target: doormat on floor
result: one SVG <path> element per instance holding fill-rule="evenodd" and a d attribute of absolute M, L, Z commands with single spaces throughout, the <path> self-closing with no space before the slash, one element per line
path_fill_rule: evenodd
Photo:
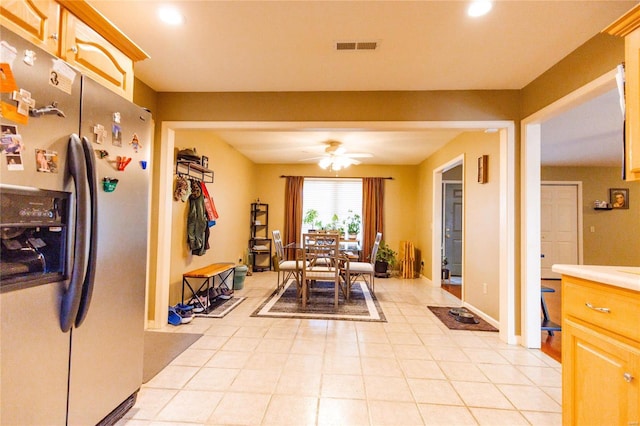
<path fill-rule="evenodd" d="M 238 306 L 242 302 L 247 298 L 245 297 L 233 297 L 230 299 L 217 299 L 216 301 L 212 302 L 214 307 L 209 313 L 195 313 L 196 318 L 197 317 L 218 318 L 222 318 Z"/>
<path fill-rule="evenodd" d="M 450 329 L 455 330 L 484 331 L 498 332 L 498 330 L 476 314 L 466 308 L 454 307 L 428 306 L 428 307 L 438 319 Z M 466 323 L 456 320 L 455 316 L 450 313 L 452 309 L 470 313 L 474 315 L 475 320 L 478 323 Z"/>
<path fill-rule="evenodd" d="M 359 281 L 353 284 L 348 303 L 340 293 L 338 308 L 334 306 L 334 287 L 332 282 L 317 282 L 311 287 L 311 291 L 306 308 L 302 307 L 301 301 L 297 296 L 297 285 L 295 280 L 290 280 L 285 286 L 283 291 L 274 291 L 266 300 L 251 316 L 256 317 L 290 318 L 319 319 L 348 320 L 378 322 L 386 322 L 386 319 L 377 299 L 370 293 L 367 285 L 363 282 Z"/>
<path fill-rule="evenodd" d="M 145 331 L 144 338 L 143 373 L 143 383 L 146 383 L 156 375 L 170 363 L 174 359 L 201 337 L 203 334 L 186 333 L 178 332 L 167 332 Z"/>

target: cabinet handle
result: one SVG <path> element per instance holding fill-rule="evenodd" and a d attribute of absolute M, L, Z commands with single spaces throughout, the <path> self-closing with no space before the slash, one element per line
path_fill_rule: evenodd
<path fill-rule="evenodd" d="M 586 302 L 585 305 L 587 307 L 590 309 L 603 313 L 609 313 L 611 312 L 609 308 L 600 307 L 596 307 L 591 304 L 592 303 Z"/>
<path fill-rule="evenodd" d="M 631 383 L 634 378 L 631 374 L 632 373 L 625 372 L 627 373 L 624 373 L 623 377 L 626 382 Z"/>
<path fill-rule="evenodd" d="M 52 33 L 54 34 L 51 34 L 49 38 L 55 41 L 58 41 L 58 34 L 56 33 Z"/>
<path fill-rule="evenodd" d="M 76 46 L 73 46 L 69 49 L 72 53 L 77 54 L 78 52 L 78 48 Z"/>

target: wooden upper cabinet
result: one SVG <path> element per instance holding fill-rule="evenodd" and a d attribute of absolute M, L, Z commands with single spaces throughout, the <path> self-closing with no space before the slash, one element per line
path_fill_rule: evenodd
<path fill-rule="evenodd" d="M 55 0 L 2 0 L 0 3 L 0 23 L 29 41 L 54 55 L 59 55 L 59 26 L 60 6 Z"/>
<path fill-rule="evenodd" d="M 36 45 L 61 58 L 113 91 L 130 100 L 133 98 L 133 63 L 145 59 L 149 56 L 99 12 L 85 1 L 81 0 L 0 0 L 0 23 Z"/>
<path fill-rule="evenodd" d="M 126 98 L 132 99 L 133 89 L 133 61 L 86 24 L 65 10 L 62 10 L 62 35 L 60 57 L 73 66 L 80 68 L 83 72 L 117 93 Z"/>
<path fill-rule="evenodd" d="M 626 79 L 625 88 L 626 120 L 626 129 L 625 133 L 626 145 L 625 159 L 626 167 L 626 180 L 640 180 L 640 3 L 603 31 L 609 34 L 625 38 L 625 75 Z"/>

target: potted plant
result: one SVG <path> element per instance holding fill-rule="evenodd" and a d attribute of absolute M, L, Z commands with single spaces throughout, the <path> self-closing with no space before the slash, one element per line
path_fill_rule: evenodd
<path fill-rule="evenodd" d="M 349 238 L 355 240 L 360 231 L 361 221 L 361 217 L 357 214 L 353 214 L 352 210 L 349 210 L 349 216 L 343 221 L 343 225 L 346 226 L 346 233 L 348 234 Z"/>
<path fill-rule="evenodd" d="M 396 259 L 397 253 L 393 250 L 383 241 L 381 241 L 376 255 L 375 264 L 374 268 L 375 268 L 376 275 L 383 276 L 387 276 L 387 271 L 389 267 L 393 267 Z"/>
<path fill-rule="evenodd" d="M 310 209 L 305 212 L 303 219 L 303 223 L 308 224 L 309 226 L 309 232 L 314 232 L 318 229 L 322 229 L 322 224 L 320 220 L 318 220 L 318 211 L 314 209 Z"/>
<path fill-rule="evenodd" d="M 332 233 L 336 232 L 339 233 L 340 228 L 338 215 L 334 213 L 334 214 L 331 219 L 331 222 L 327 225 L 326 230 L 332 232 Z"/>

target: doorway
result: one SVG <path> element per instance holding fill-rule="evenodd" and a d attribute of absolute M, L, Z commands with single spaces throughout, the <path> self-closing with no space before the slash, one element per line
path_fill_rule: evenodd
<path fill-rule="evenodd" d="M 523 346 L 531 348 L 540 348 L 540 325 L 541 263 L 540 255 L 541 251 L 540 206 L 541 174 L 540 170 L 541 160 L 541 129 L 542 123 L 567 111 L 616 87 L 615 70 L 613 70 L 580 88 L 522 120 L 522 127 L 521 156 L 522 160 L 521 195 L 521 209 L 523 213 L 521 225 L 522 232 L 521 236 L 522 258 L 521 270 L 522 290 L 522 313 L 521 317 Z"/>
<path fill-rule="evenodd" d="M 463 196 L 462 164 L 457 164 L 456 166 L 448 170 L 443 173 L 443 188 L 442 192 L 443 196 L 442 203 L 443 208 L 442 233 L 442 288 L 462 300 L 463 280 L 463 267 L 462 263 L 463 243 L 463 217 L 464 213 Z"/>

